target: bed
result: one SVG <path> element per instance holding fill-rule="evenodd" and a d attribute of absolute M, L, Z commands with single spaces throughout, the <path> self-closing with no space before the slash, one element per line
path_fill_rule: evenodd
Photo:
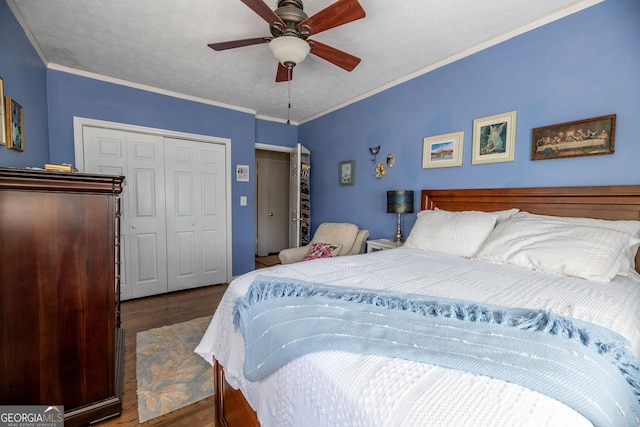
<path fill-rule="evenodd" d="M 640 309 L 640 260 L 637 251 L 640 240 L 640 186 L 449 190 L 422 190 L 421 213 L 402 248 L 345 257 L 329 258 L 253 271 L 232 281 L 196 351 L 214 366 L 216 377 L 216 416 L 219 426 L 407 426 L 440 425 L 545 426 L 640 425 Z M 270 332 L 266 349 L 253 346 L 260 338 L 247 338 L 255 351 L 245 352 L 245 338 L 263 301 L 246 295 L 264 290 L 264 284 L 290 290 L 293 284 L 307 292 L 296 312 L 310 314 L 315 307 L 305 306 L 307 295 L 320 298 L 339 294 L 336 313 L 352 309 L 353 292 L 359 292 L 358 301 L 386 301 L 363 309 L 367 328 L 377 333 L 392 325 L 413 325 L 406 330 L 419 330 L 422 336 L 394 335 L 393 339 L 363 336 L 341 326 L 329 332 L 314 329 L 313 337 L 330 336 L 330 340 L 310 341 L 274 362 L 270 356 L 304 337 L 283 338 L 274 334 L 278 330 L 299 333 L 361 316 L 350 311 L 347 316 L 317 315 L 328 322 L 296 320 L 296 313 L 257 332 L 258 337 Z M 462 333 L 482 337 L 480 341 L 439 336 L 430 328 L 457 329 L 462 319 L 473 328 Z M 493 351 L 471 358 L 471 351 L 460 351 L 460 342 Z M 538 329 L 532 343 L 523 344 L 519 334 L 525 329 Z M 415 312 L 431 310 L 435 303 L 436 320 L 423 321 Z M 583 347 L 595 347 L 607 358 L 606 362 L 583 352 Z M 526 352 L 510 347 L 515 342 L 526 346 Z M 587 359 L 593 364 L 588 371 L 580 365 Z M 393 341 L 380 351 L 381 341 Z M 378 324 L 372 317 L 388 316 Z M 554 386 L 539 378 L 550 377 Z M 509 353 L 508 361 L 496 359 Z M 488 367 L 475 361 L 489 361 Z M 306 354 L 302 346 L 314 350 Z M 280 307 L 267 312 L 282 312 Z"/>

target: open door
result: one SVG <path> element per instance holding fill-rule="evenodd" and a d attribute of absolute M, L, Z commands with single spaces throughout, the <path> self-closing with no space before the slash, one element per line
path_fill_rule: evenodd
<path fill-rule="evenodd" d="M 311 223 L 310 218 L 310 151 L 298 143 L 291 155 L 290 166 L 291 171 L 290 188 L 290 209 L 291 219 L 289 227 L 289 247 L 296 247 L 303 246 L 309 243 L 311 239 L 310 234 L 310 227 Z"/>

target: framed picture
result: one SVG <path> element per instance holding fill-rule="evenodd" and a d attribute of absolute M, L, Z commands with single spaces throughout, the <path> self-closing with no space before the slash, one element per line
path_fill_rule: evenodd
<path fill-rule="evenodd" d="M 544 127 L 534 128 L 532 132 L 532 160 L 539 160 L 560 158 L 610 154 L 614 154 L 614 141 L 616 114 L 553 125 Z"/>
<path fill-rule="evenodd" d="M 241 182 L 249 182 L 249 165 L 236 164 L 236 181 Z"/>
<path fill-rule="evenodd" d="M 6 125 L 6 121 L 4 103 L 4 89 L 3 80 L 0 76 L 0 145 L 7 145 Z"/>
<path fill-rule="evenodd" d="M 474 120 L 473 137 L 472 163 L 475 164 L 512 161 L 514 160 L 516 125 L 516 111 L 509 112 L 477 119 Z"/>
<path fill-rule="evenodd" d="M 355 175 L 355 162 L 356 161 L 352 160 L 345 161 L 339 162 L 339 185 L 343 186 L 350 185 L 354 185 Z"/>
<path fill-rule="evenodd" d="M 422 168 L 434 168 L 460 166 L 462 165 L 462 153 L 463 149 L 464 131 L 445 134 L 429 137 L 425 137 L 423 141 L 423 157 Z"/>
<path fill-rule="evenodd" d="M 24 151 L 24 115 L 22 106 L 10 97 L 6 95 L 5 100 L 5 105 L 7 141 L 7 147 L 19 151 Z"/>

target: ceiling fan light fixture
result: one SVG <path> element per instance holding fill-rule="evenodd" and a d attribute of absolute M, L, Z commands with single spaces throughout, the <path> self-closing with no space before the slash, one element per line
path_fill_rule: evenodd
<path fill-rule="evenodd" d="M 302 62 L 306 58 L 310 51 L 310 47 L 307 42 L 295 36 L 289 36 L 285 35 L 272 39 L 269 43 L 269 48 L 276 59 L 285 67 L 292 67 Z"/>

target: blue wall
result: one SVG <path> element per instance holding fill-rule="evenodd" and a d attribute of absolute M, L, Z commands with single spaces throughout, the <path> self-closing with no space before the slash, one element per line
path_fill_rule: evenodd
<path fill-rule="evenodd" d="M 637 163 L 640 158 L 640 142 L 637 129 L 640 116 L 640 2 L 636 0 L 609 0 L 509 40 L 300 126 L 299 137 L 301 143 L 311 149 L 313 170 L 311 181 L 314 227 L 325 221 L 348 221 L 370 230 L 373 238 L 393 237 L 397 217 L 386 213 L 386 190 L 413 189 L 419 207 L 419 189 L 640 184 Z M 531 128 L 600 116 L 616 113 L 615 154 L 609 155 L 536 161 L 531 160 Z M 471 165 L 473 119 L 517 110 L 515 162 Z M 463 167 L 422 169 L 422 146 L 424 137 L 464 130 Z M 383 179 L 377 180 L 368 147 L 381 145 L 380 156 L 383 160 L 389 152 L 395 156 L 395 165 Z M 356 159 L 355 186 L 338 186 L 338 161 Z M 416 215 L 405 215 L 403 220 L 406 237 Z"/>
<path fill-rule="evenodd" d="M 19 152 L 0 147 L 0 167 L 43 167 L 44 163 L 74 163 L 74 149 L 73 120 L 74 116 L 196 134 L 227 138 L 231 140 L 232 164 L 250 164 L 250 182 L 236 182 L 233 169 L 228 173 L 232 184 L 232 217 L 233 261 L 232 274 L 237 275 L 254 269 L 254 184 L 255 142 L 292 146 L 297 143 L 297 127 L 265 120 L 258 120 L 252 114 L 154 93 L 54 70 L 47 70 L 5 2 L 0 0 L 0 64 L 0 75 L 4 80 L 5 94 L 14 97 L 25 109 L 25 152 Z M 248 196 L 248 205 L 244 208 L 239 205 L 240 196 Z"/>
<path fill-rule="evenodd" d="M 636 127 L 640 110 L 640 4 L 638 0 L 609 0 L 517 37 L 297 127 L 255 118 L 250 114 L 170 97 L 45 68 L 4 1 L 0 3 L 0 40 L 11 42 L 0 43 L 0 76 L 4 77 L 5 91 L 25 107 L 25 153 L 0 148 L 0 166 L 22 167 L 74 161 L 72 116 L 77 116 L 232 139 L 232 162 L 252 165 L 250 183 L 236 183 L 232 175 L 233 231 L 233 275 L 253 269 L 254 239 L 254 142 L 293 147 L 298 140 L 312 150 L 312 192 L 314 228 L 322 221 L 350 221 L 370 230 L 373 237 L 391 237 L 395 231 L 395 216 L 386 213 L 385 191 L 392 189 L 461 188 L 577 185 L 640 184 L 636 166 L 640 153 Z M 540 161 L 530 161 L 531 128 L 609 114 L 617 114 L 615 154 L 611 155 Z M 472 120 L 517 109 L 515 162 L 471 165 Z M 464 130 L 463 167 L 432 169 L 421 169 L 423 137 Z M 397 163 L 382 180 L 377 180 L 368 147 L 381 145 L 381 158 L 392 152 Z M 355 186 L 338 186 L 338 161 L 356 159 Z M 414 222 L 415 215 L 405 215 L 405 236 Z M 240 195 L 248 195 L 249 206 L 239 207 Z"/>
<path fill-rule="evenodd" d="M 265 120 L 256 120 L 256 142 L 258 143 L 283 146 L 288 147 L 295 147 L 298 141 L 298 127 L 293 125 L 287 125 L 283 123 Z"/>
<path fill-rule="evenodd" d="M 0 0 L 0 76 L 4 81 L 4 94 L 11 97 L 24 108 L 24 131 L 25 151 L 21 152 L 10 150 L 0 145 L 0 166 L 25 167 L 42 167 L 44 163 L 49 162 L 48 117 L 46 95 L 46 69 L 36 52 L 5 2 Z M 5 102 L 0 99 L 0 106 Z"/>
<path fill-rule="evenodd" d="M 51 162 L 56 163 L 74 163 L 74 149 L 73 120 L 74 116 L 203 135 L 227 138 L 231 140 L 231 164 L 253 164 L 255 155 L 254 149 L 256 126 L 255 115 L 158 94 L 49 69 L 47 79 L 50 128 Z M 233 275 L 240 274 L 254 269 L 254 202 L 253 167 L 251 167 L 251 182 L 235 182 L 234 170 L 229 171 L 228 178 L 232 183 L 232 207 Z M 240 195 L 248 196 L 248 206 L 239 206 Z"/>

